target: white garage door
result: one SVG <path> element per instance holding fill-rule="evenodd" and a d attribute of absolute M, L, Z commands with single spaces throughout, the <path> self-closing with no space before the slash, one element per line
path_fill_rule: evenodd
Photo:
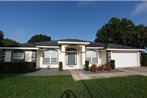
<path fill-rule="evenodd" d="M 137 52 L 112 52 L 111 56 L 112 57 L 110 58 L 115 60 L 115 67 L 117 68 L 130 67 L 135 67 L 139 66 L 139 62 L 138 64 L 139 61 Z"/>

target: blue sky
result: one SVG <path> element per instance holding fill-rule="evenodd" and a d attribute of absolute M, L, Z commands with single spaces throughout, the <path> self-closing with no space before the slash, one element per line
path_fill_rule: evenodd
<path fill-rule="evenodd" d="M 95 39 L 96 32 L 107 22 L 108 22 L 111 17 L 126 18 L 131 19 L 136 24 L 142 24 L 147 25 L 147 2 L 143 1 L 129 1 L 115 2 L 109 1 L 105 2 L 95 1 L 92 2 L 88 1 L 68 1 L 56 2 L 46 1 L 42 2 L 36 1 L 32 2 L 28 1 L 22 2 L 21 1 L 15 2 L 5 2 L 0 1 L 0 30 L 4 32 L 5 39 L 6 38 L 10 38 L 22 43 L 25 43 L 33 35 L 42 33 L 48 35 L 52 37 L 52 40 L 68 38 L 74 38 L 92 41 Z"/>

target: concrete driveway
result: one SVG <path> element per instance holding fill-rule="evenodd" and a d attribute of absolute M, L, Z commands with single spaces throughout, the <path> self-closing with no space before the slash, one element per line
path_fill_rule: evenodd
<path fill-rule="evenodd" d="M 85 70 L 85 72 L 82 70 L 70 70 L 70 72 L 72 76 L 75 81 L 81 80 L 96 79 L 104 78 L 115 77 L 121 77 L 135 75 L 140 75 L 147 76 L 147 67 L 135 67 L 131 68 L 128 68 L 116 69 L 112 71 L 108 72 L 95 72 L 97 73 L 89 72 L 90 71 L 86 72 Z"/>

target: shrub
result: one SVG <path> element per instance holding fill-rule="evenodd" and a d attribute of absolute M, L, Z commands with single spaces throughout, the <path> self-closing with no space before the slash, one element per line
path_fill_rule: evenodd
<path fill-rule="evenodd" d="M 141 53 L 141 65 L 143 66 L 147 66 L 147 54 L 145 53 Z"/>
<path fill-rule="evenodd" d="M 85 61 L 85 70 L 88 71 L 89 69 L 89 61 Z"/>
<path fill-rule="evenodd" d="M 106 64 L 103 65 L 99 66 L 98 66 L 97 70 L 99 71 L 103 71 L 106 70 Z"/>
<path fill-rule="evenodd" d="M 111 63 L 106 63 L 106 64 L 99 66 L 98 66 L 97 70 L 100 71 L 110 71 L 111 69 Z"/>
<path fill-rule="evenodd" d="M 107 71 L 111 71 L 111 63 L 107 63 L 106 65 L 106 69 Z"/>
<path fill-rule="evenodd" d="M 59 71 L 63 71 L 63 66 L 62 62 L 59 62 Z"/>
<path fill-rule="evenodd" d="M 30 62 L 0 62 L 0 73 L 23 73 L 35 71 L 36 67 L 36 63 Z"/>
<path fill-rule="evenodd" d="M 112 70 L 115 69 L 115 60 L 111 60 L 111 66 Z"/>
<path fill-rule="evenodd" d="M 92 67 L 91 65 L 90 69 L 92 72 L 96 72 L 97 71 L 97 67 L 96 64 L 92 64 Z"/>

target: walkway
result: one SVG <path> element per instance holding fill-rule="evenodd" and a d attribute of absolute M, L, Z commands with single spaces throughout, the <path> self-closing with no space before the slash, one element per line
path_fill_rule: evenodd
<path fill-rule="evenodd" d="M 117 69 L 113 71 L 107 72 L 99 72 L 95 73 L 87 71 L 79 70 L 70 70 L 70 72 L 72 76 L 75 81 L 81 80 L 96 79 L 104 78 L 115 77 L 121 77 L 135 75 L 140 75 L 147 76 L 147 67 L 137 67 L 135 68 L 125 68 L 117 70 Z"/>

